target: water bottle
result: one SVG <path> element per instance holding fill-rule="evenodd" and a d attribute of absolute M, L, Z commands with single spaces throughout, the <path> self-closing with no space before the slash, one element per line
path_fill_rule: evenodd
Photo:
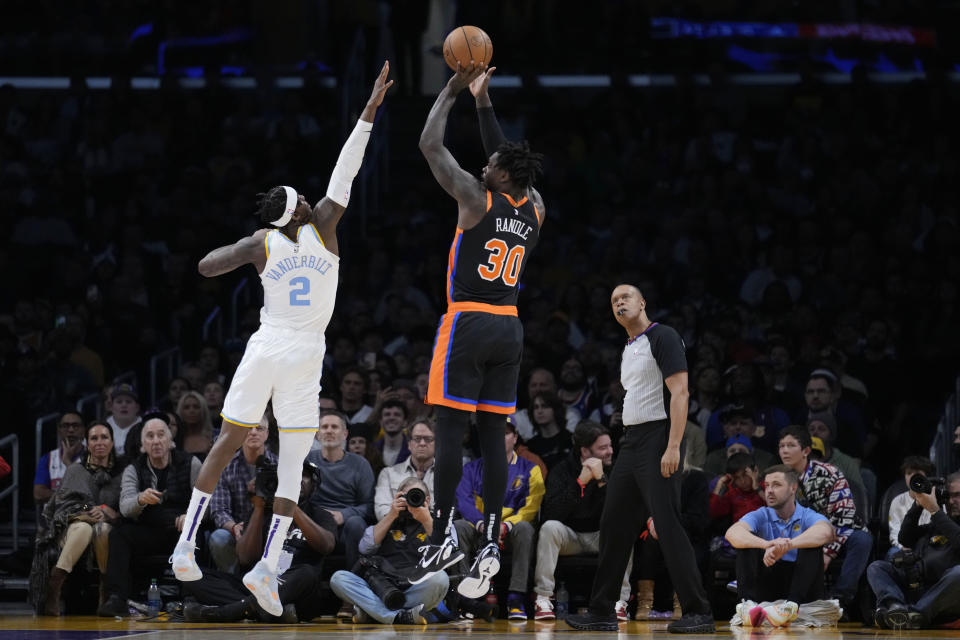
<path fill-rule="evenodd" d="M 492 583 L 491 582 L 488 592 L 485 597 L 486 604 L 490 607 L 492 611 L 496 612 L 498 608 L 498 599 Z"/>
<path fill-rule="evenodd" d="M 159 587 L 158 588 L 157 579 L 152 579 L 147 595 L 147 603 L 150 616 L 155 616 L 159 614 L 162 604 Z"/>
<path fill-rule="evenodd" d="M 564 617 L 568 614 L 569 608 L 569 594 L 563 582 L 561 582 L 556 593 L 556 603 L 555 614 L 558 619 Z"/>

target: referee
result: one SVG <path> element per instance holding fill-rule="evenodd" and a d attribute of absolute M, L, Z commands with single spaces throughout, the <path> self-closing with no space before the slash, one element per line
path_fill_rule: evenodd
<path fill-rule="evenodd" d="M 622 283 L 614 289 L 611 299 L 614 316 L 630 336 L 622 353 L 621 382 L 626 391 L 623 410 L 624 436 L 608 485 L 606 502 L 601 516 L 598 563 L 588 614 L 567 616 L 566 622 L 575 629 L 597 631 L 618 631 L 614 610 L 626 566 L 636 538 L 648 516 L 652 516 L 668 570 L 683 612 L 682 617 L 669 625 L 668 630 L 674 633 L 706 633 L 714 631 L 714 621 L 689 539 L 680 522 L 679 511 L 681 481 L 682 439 L 687 416 L 689 394 L 685 347 L 678 333 L 672 328 L 650 321 L 645 311 L 646 303 L 638 287 Z"/>

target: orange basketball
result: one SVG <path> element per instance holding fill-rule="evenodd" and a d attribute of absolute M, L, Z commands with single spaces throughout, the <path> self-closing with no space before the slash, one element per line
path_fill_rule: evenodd
<path fill-rule="evenodd" d="M 458 61 L 462 68 L 468 67 L 472 60 L 476 65 L 489 64 L 492 58 L 492 42 L 488 34 L 478 27 L 468 25 L 457 27 L 451 31 L 446 38 L 443 47 L 443 55 L 446 62 L 451 69 L 456 71 Z"/>

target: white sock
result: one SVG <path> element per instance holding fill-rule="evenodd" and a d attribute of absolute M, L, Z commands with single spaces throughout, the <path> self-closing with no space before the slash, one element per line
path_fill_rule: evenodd
<path fill-rule="evenodd" d="M 194 487 L 187 511 L 183 529 L 180 535 L 179 542 L 185 542 L 195 546 L 195 536 L 200 527 L 200 525 L 210 500 L 211 494 L 202 492 Z"/>
<path fill-rule="evenodd" d="M 267 540 L 262 558 L 271 572 L 276 573 L 277 571 L 280 554 L 290 525 L 292 521 L 292 517 L 286 516 L 282 516 L 274 514 L 267 532 Z"/>

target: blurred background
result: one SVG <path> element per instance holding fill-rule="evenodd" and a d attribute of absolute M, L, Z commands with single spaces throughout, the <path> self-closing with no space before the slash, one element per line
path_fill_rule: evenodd
<path fill-rule="evenodd" d="M 9 461 L 16 444 L 20 463 L 0 510 L 29 509 L 31 479 L 39 454 L 56 446 L 56 416 L 71 406 L 90 418 L 105 412 L 104 390 L 119 381 L 135 385 L 141 409 L 171 401 L 175 376 L 201 386 L 213 377 L 227 384 L 250 333 L 258 328 L 259 287 L 252 267 L 210 280 L 199 277 L 195 264 L 206 252 L 253 232 L 256 193 L 286 182 L 316 202 L 384 58 L 397 81 L 382 109 L 340 233 L 342 283 L 329 332 L 324 388 L 336 399 L 342 371 L 375 353 L 368 403 L 374 405 L 379 390 L 425 373 L 443 300 L 446 253 L 455 227 L 456 205 L 438 188 L 416 146 L 422 123 L 448 72 L 438 52 L 453 25 L 474 23 L 491 34 L 497 68 L 491 95 L 508 138 L 525 138 L 547 158 L 539 188 L 550 212 L 540 244 L 523 277 L 519 308 L 527 336 L 518 405 L 528 404 L 527 377 L 536 366 L 551 370 L 562 388 L 588 390 L 590 412 L 616 427 L 619 359 L 624 336 L 609 312 L 609 291 L 621 280 L 641 286 L 654 318 L 680 330 L 688 346 L 694 419 L 706 431 L 708 417 L 730 403 L 777 409 L 792 424 L 806 421 L 805 384 L 812 369 L 827 367 L 837 375 L 851 424 L 840 426 L 844 448 L 877 476 L 881 495 L 907 453 L 931 454 L 941 471 L 953 470 L 960 346 L 960 246 L 957 143 L 958 3 L 901 0 L 608 2 L 593 3 L 330 0 L 210 1 L 93 0 L 83 3 L 7 0 L 0 23 L 0 210 L 8 230 L 0 239 L 0 452 Z M 464 168 L 477 174 L 484 163 L 473 106 L 465 96 L 453 109 L 447 131 L 448 144 Z M 561 375 L 571 356 L 582 362 L 583 381 Z M 758 412 L 754 419 L 771 431 L 782 425 Z"/>

